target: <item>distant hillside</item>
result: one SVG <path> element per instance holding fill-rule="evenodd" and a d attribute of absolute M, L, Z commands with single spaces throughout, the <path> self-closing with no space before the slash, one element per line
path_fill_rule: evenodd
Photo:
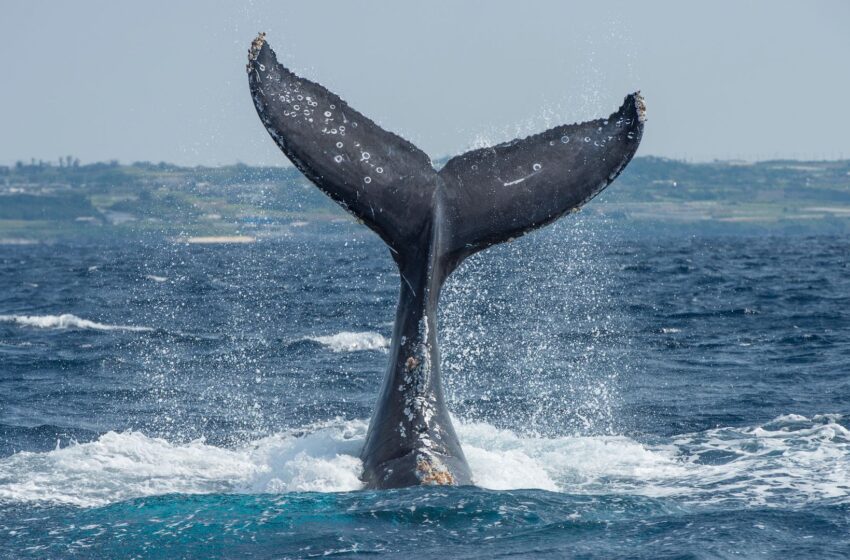
<path fill-rule="evenodd" d="M 649 202 L 666 201 L 702 201 L 713 200 L 727 202 L 774 202 L 783 203 L 794 200 L 805 200 L 811 202 L 850 204 L 850 161 L 818 162 L 806 162 L 777 160 L 754 163 L 738 162 L 690 163 L 652 157 L 638 157 L 630 164 L 619 180 L 621 201 Z"/>
<path fill-rule="evenodd" d="M 71 236 L 100 237 L 106 235 L 233 235 L 243 233 L 272 236 L 293 221 L 340 219 L 347 215 L 303 178 L 295 168 L 235 166 L 186 168 L 167 164 L 136 163 L 122 166 L 115 162 L 84 165 L 64 157 L 60 166 L 41 162 L 0 168 L 0 239 L 50 239 Z M 791 161 L 690 163 L 651 157 L 637 157 L 612 187 L 584 211 L 640 227 L 644 226 L 739 231 L 748 230 L 850 231 L 850 161 L 816 162 Z"/>

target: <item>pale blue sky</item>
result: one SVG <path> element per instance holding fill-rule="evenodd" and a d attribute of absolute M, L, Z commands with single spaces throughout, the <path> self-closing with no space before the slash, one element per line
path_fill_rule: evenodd
<path fill-rule="evenodd" d="M 256 1 L 244 4 L 219 1 L 164 1 L 126 2 L 78 0 L 74 2 L 6 1 L 0 19 L 0 163 L 73 154 L 86 162 L 108 159 L 166 161 L 182 164 L 286 164 L 257 119 L 248 93 L 244 69 L 247 47 L 257 31 L 264 30 L 282 60 L 298 72 L 333 89 L 357 109 L 420 146 L 434 158 L 460 152 L 479 142 L 499 142 L 558 124 L 610 114 L 628 92 L 641 88 L 648 101 L 648 122 L 640 154 L 692 159 L 850 158 L 850 2 L 714 1 L 701 3 L 672 1 L 612 2 L 417 1 Z"/>

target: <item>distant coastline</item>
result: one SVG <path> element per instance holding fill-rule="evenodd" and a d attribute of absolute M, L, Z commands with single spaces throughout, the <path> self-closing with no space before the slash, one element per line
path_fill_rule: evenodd
<path fill-rule="evenodd" d="M 245 242 L 279 236 L 310 223 L 328 223 L 351 218 L 292 167 L 253 167 L 241 164 L 219 167 L 181 167 L 164 163 L 136 163 L 124 166 L 115 162 L 82 165 L 69 156 L 58 163 L 32 162 L 0 167 L 0 244 L 21 244 L 46 241 L 144 236 L 173 240 L 201 239 L 194 242 Z M 651 157 L 637 157 L 616 182 L 583 212 L 640 231 L 675 230 L 726 233 L 751 232 L 780 232 L 821 233 L 850 231 L 850 161 L 803 161 L 781 160 L 752 163 L 729 161 L 694 163 Z"/>

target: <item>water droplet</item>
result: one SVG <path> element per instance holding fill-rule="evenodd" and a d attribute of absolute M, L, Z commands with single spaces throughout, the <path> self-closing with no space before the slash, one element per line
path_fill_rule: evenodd
<path fill-rule="evenodd" d="M 301 96 L 300 94 L 298 95 L 297 96 L 297 100 L 301 101 L 302 100 L 304 99 L 302 94 Z"/>
<path fill-rule="evenodd" d="M 554 146 L 555 145 L 555 141 L 553 140 L 554 141 L 550 141 L 549 144 L 550 146 Z"/>
<path fill-rule="evenodd" d="M 381 167 L 377 167 L 376 170 L 377 172 L 382 174 L 383 172 L 383 168 Z"/>
<path fill-rule="evenodd" d="M 333 104 L 331 104 L 330 107 L 330 109 L 335 109 L 335 105 Z"/>
<path fill-rule="evenodd" d="M 561 137 L 561 142 L 565 144 L 568 143 L 569 143 L 570 140 L 568 136 L 566 135 L 565 135 Z"/>
<path fill-rule="evenodd" d="M 306 116 L 309 116 L 311 113 L 312 112 L 308 109 L 304 109 L 303 113 L 305 117 Z"/>
<path fill-rule="evenodd" d="M 265 71 L 266 68 L 265 67 L 263 64 L 259 64 L 260 68 L 261 71 Z"/>
<path fill-rule="evenodd" d="M 343 146 L 343 142 L 337 142 L 336 145 L 337 148 L 342 148 Z"/>
<path fill-rule="evenodd" d="M 539 171 L 542 167 L 543 166 L 539 163 L 535 163 L 534 165 L 533 163 L 533 170 L 535 171 Z"/>
<path fill-rule="evenodd" d="M 361 161 L 365 161 L 369 160 L 371 156 L 369 153 L 370 152 L 362 152 L 361 155 Z"/>
<path fill-rule="evenodd" d="M 634 133 L 632 132 L 627 133 L 627 139 L 633 139 L 634 137 Z"/>
<path fill-rule="evenodd" d="M 364 178 L 364 182 L 368 184 L 371 183 L 371 177 L 367 176 Z"/>
<path fill-rule="evenodd" d="M 331 117 L 332 115 L 333 114 L 329 111 L 325 111 L 324 114 L 325 117 Z"/>
<path fill-rule="evenodd" d="M 590 137 L 584 137 L 584 141 L 585 143 L 589 143 L 590 141 Z"/>
<path fill-rule="evenodd" d="M 358 125 L 358 123 L 356 122 L 352 122 L 352 125 L 355 127 L 359 126 Z"/>
<path fill-rule="evenodd" d="M 340 132 L 344 132 L 345 130 L 345 126 L 339 126 L 339 130 Z"/>
<path fill-rule="evenodd" d="M 334 157 L 334 161 L 337 163 L 341 163 L 343 161 L 343 157 L 340 155 L 338 155 Z"/>
<path fill-rule="evenodd" d="M 297 104 L 293 106 L 293 109 L 297 110 L 296 111 L 300 110 L 300 105 Z"/>
<path fill-rule="evenodd" d="M 337 134 L 338 132 L 339 131 L 335 128 L 331 129 L 330 133 L 333 134 Z"/>
<path fill-rule="evenodd" d="M 476 170 L 478 169 L 478 165 L 477 164 L 473 164 L 471 167 L 472 170 Z"/>

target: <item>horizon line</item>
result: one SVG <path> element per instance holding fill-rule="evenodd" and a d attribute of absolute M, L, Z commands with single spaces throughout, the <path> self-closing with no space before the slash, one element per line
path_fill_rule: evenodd
<path fill-rule="evenodd" d="M 252 168 L 295 169 L 294 165 L 288 161 L 277 164 L 246 163 L 238 160 L 230 163 L 199 164 L 184 164 L 165 161 L 138 160 L 127 162 L 116 158 L 83 162 L 79 158 L 69 155 L 49 160 L 38 158 L 31 158 L 27 161 L 19 159 L 12 162 L 0 162 L 0 168 L 14 169 L 20 165 L 24 167 L 53 167 L 59 169 L 65 169 L 103 164 L 111 166 L 160 165 L 188 169 L 206 168 L 210 169 L 242 166 Z M 693 159 L 685 157 L 673 157 L 649 154 L 637 156 L 633 159 L 652 159 L 692 165 L 724 164 L 751 165 L 776 162 L 817 163 L 837 163 L 850 162 L 850 157 L 843 154 L 837 158 L 821 157 L 810 158 L 790 157 L 771 157 L 762 159 L 732 158 Z M 445 162 L 455 156 L 443 156 L 436 158 L 431 158 L 431 162 Z"/>

